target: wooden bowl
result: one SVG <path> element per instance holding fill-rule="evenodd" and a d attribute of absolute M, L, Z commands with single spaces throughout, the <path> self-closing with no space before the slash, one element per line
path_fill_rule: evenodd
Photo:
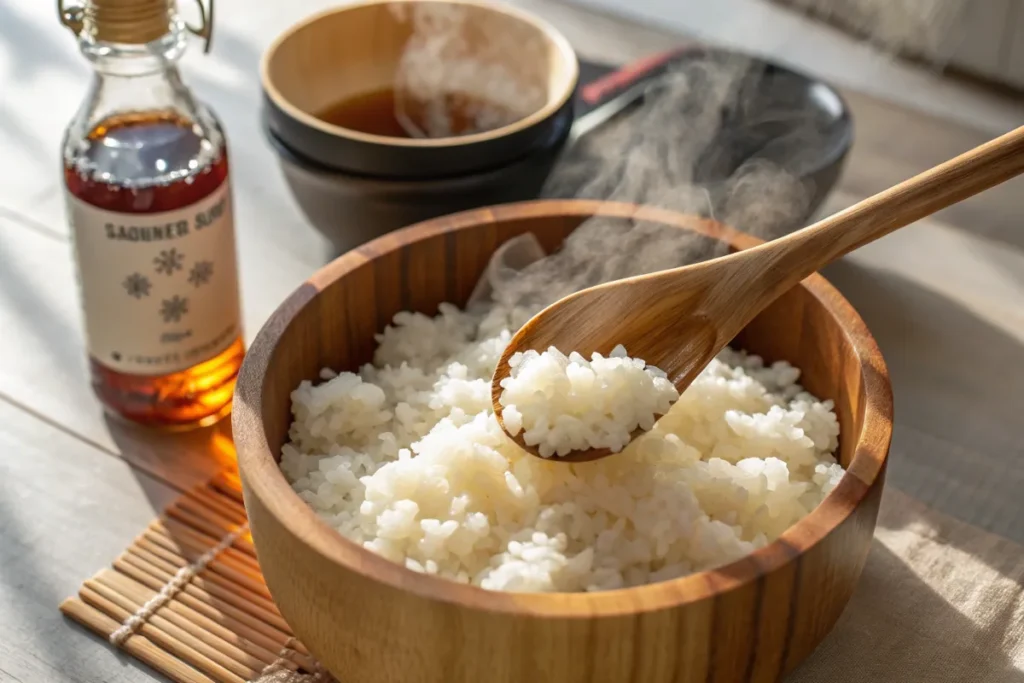
<path fill-rule="evenodd" d="M 409 179 L 454 176 L 501 166 L 525 155 L 549 138 L 551 129 L 573 119 L 573 98 L 579 74 L 578 61 L 568 41 L 549 24 L 523 11 L 482 0 L 372 0 L 344 5 L 313 16 L 286 30 L 268 49 L 262 59 L 261 74 L 266 114 L 273 134 L 298 154 L 325 167 L 357 174 Z M 416 26 L 412 12 L 445 9 L 466 13 L 458 34 L 472 63 L 505 75 L 498 84 L 537 94 L 537 108 L 511 124 L 488 131 L 456 137 L 416 139 L 374 135 L 327 123 L 316 116 L 338 102 L 393 86 Z M 494 79 L 472 79 L 468 86 L 486 88 Z"/>
<path fill-rule="evenodd" d="M 288 485 L 276 462 L 290 423 L 290 393 L 303 379 L 315 379 L 323 366 L 354 369 L 372 357 L 375 335 L 402 309 L 434 314 L 440 302 L 464 303 L 496 246 L 517 235 L 532 231 L 550 252 L 585 219 L 594 214 L 652 220 L 726 242 L 737 250 L 758 242 L 712 222 L 657 209 L 589 201 L 552 201 L 509 205 L 437 219 L 380 238 L 346 254 L 319 271 L 282 304 L 258 335 L 242 367 L 236 394 L 233 423 L 248 515 L 262 571 L 281 613 L 315 656 L 339 679 L 368 683 L 586 683 L 626 683 L 776 681 L 802 661 L 831 629 L 855 589 L 872 541 L 891 433 L 892 400 L 887 371 L 876 345 L 858 314 L 825 279 L 815 274 L 781 298 L 745 330 L 735 343 L 770 360 L 787 359 L 803 369 L 803 384 L 817 396 L 834 400 L 841 427 L 840 459 L 848 472 L 821 505 L 772 543 L 728 566 L 642 587 L 586 594 L 519 594 L 488 591 L 413 572 L 343 538 L 323 522 Z"/>

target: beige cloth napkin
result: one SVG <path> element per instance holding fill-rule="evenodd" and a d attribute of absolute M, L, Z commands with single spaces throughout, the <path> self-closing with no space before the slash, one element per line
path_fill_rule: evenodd
<path fill-rule="evenodd" d="M 891 487 L 884 494 L 874 544 L 857 591 L 832 633 L 800 668 L 787 679 L 787 683 L 915 683 L 1024 683 L 1024 547 L 943 515 Z"/>
<path fill-rule="evenodd" d="M 804 664 L 785 681 L 791 683 L 1024 683 L 1024 547 L 943 515 L 890 486 L 884 494 L 874 545 L 857 591 L 834 630 Z M 331 678 L 280 672 L 259 679 L 259 683 L 330 683 Z"/>

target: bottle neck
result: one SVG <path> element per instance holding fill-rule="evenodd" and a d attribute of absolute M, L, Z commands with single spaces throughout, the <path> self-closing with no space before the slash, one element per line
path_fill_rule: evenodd
<path fill-rule="evenodd" d="M 89 112 L 86 118 L 92 123 L 109 114 L 119 112 L 170 111 L 182 114 L 186 118 L 195 118 L 198 107 L 189 90 L 182 81 L 176 65 L 188 47 L 187 31 L 182 21 L 174 20 L 166 34 L 150 42 L 141 44 L 118 43 L 96 40 L 89 31 L 83 31 L 80 46 L 82 52 L 94 67 L 95 75 L 85 107 Z"/>
<path fill-rule="evenodd" d="M 177 65 L 186 48 L 189 33 L 181 21 L 173 21 L 167 33 L 147 43 L 137 44 L 97 40 L 89 30 L 81 31 L 80 49 L 92 64 L 95 74 L 82 106 L 67 128 L 64 145 L 64 163 L 101 178 L 130 179 L 136 183 L 160 183 L 203 170 L 222 152 L 223 137 L 218 124 L 210 111 L 196 100 L 181 78 Z M 149 155 L 155 146 L 169 143 L 169 139 L 177 146 L 173 151 L 161 152 L 163 163 L 149 168 L 145 159 L 132 161 L 140 168 L 129 168 L 129 152 Z M 155 126 L 161 130 L 143 139 L 144 129 L 153 131 Z M 188 144 L 175 140 L 183 136 L 189 139 Z"/>
<path fill-rule="evenodd" d="M 103 79 L 135 79 L 145 77 L 159 77 L 169 72 L 176 72 L 176 65 L 186 50 L 188 33 L 183 22 L 176 19 L 171 24 L 167 33 L 150 42 L 138 44 L 121 43 L 96 40 L 89 31 L 83 31 L 79 42 L 82 53 L 92 64 L 97 74 Z"/>

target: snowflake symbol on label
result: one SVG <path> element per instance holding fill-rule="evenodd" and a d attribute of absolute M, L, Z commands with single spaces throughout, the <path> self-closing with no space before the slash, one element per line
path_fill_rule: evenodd
<path fill-rule="evenodd" d="M 145 276 L 136 272 L 126 277 L 122 285 L 129 296 L 139 299 L 149 296 L 152 285 L 151 281 Z"/>
<path fill-rule="evenodd" d="M 161 306 L 160 313 L 165 323 L 178 322 L 188 313 L 188 299 L 176 295 L 171 298 L 163 300 Z"/>
<path fill-rule="evenodd" d="M 175 271 L 182 270 L 184 255 L 175 248 L 167 250 L 162 250 L 159 255 L 153 259 L 157 273 L 172 275 Z"/>
<path fill-rule="evenodd" d="M 192 284 L 197 288 L 209 282 L 212 276 L 214 269 L 212 262 L 204 260 L 195 263 L 191 270 L 187 281 Z"/>

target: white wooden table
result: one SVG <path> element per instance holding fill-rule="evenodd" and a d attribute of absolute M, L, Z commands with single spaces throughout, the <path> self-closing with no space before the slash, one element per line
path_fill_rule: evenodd
<path fill-rule="evenodd" d="M 152 680 L 152 674 L 60 616 L 56 605 L 97 569 L 107 565 L 178 491 L 210 476 L 231 459 L 226 425 L 212 432 L 172 437 L 107 424 L 89 389 L 67 226 L 64 220 L 58 149 L 62 131 L 82 98 L 89 72 L 71 37 L 58 24 L 52 2 L 0 3 L 0 681 L 109 683 Z M 1024 442 L 1019 435 L 1024 417 L 1024 182 L 1016 181 L 868 247 L 826 272 L 867 319 L 890 365 L 898 414 L 889 481 L 936 508 L 989 530 L 1024 542 Z M 231 142 L 246 325 L 250 339 L 275 306 L 322 261 L 325 245 L 300 216 L 259 133 L 257 63 L 261 50 L 281 28 L 330 1 L 255 2 L 220 0 L 214 53 L 204 59 L 197 46 L 184 61 L 185 77 L 223 119 Z M 849 93 L 858 126 L 855 152 L 829 207 L 838 208 L 981 142 L 985 135 Z M 672 36 L 541 0 L 521 2 L 554 20 L 585 56 L 611 62 L 626 61 L 676 44 Z"/>

